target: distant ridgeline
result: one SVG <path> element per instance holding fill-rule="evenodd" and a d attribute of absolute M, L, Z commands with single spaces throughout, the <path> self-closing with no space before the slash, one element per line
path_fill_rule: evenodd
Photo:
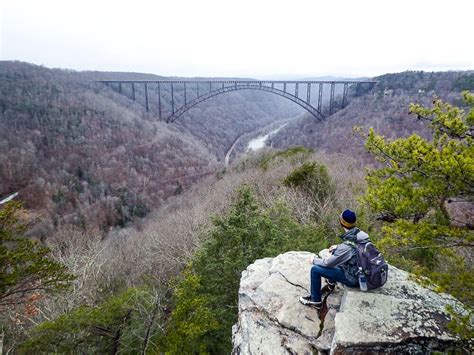
<path fill-rule="evenodd" d="M 409 94 L 421 94 L 425 93 L 434 94 L 440 97 L 444 97 L 452 92 L 460 92 L 465 90 L 474 91 L 474 71 L 454 72 L 456 71 L 442 72 L 405 71 L 407 72 L 381 75 L 375 78 L 378 82 L 375 88 L 376 91 L 391 90 L 402 92 Z"/>
<path fill-rule="evenodd" d="M 350 154 L 363 162 L 370 162 L 360 139 L 353 135 L 352 127 L 375 127 L 379 133 L 391 138 L 408 136 L 416 132 L 426 136 L 429 132 L 429 128 L 422 122 L 415 119 L 408 114 L 409 103 L 431 104 L 434 98 L 439 98 L 463 108 L 465 104 L 461 99 L 460 91 L 467 90 L 474 91 L 474 71 L 454 72 L 420 72 L 409 71 L 400 73 L 382 75 L 374 78 L 377 82 L 372 91 L 364 95 L 353 98 L 346 108 L 333 114 L 331 119 L 320 123 L 308 116 L 302 119 L 288 124 L 273 137 L 272 142 L 274 147 L 282 148 L 295 145 L 302 145 L 331 152 L 348 154 L 350 146 Z"/>

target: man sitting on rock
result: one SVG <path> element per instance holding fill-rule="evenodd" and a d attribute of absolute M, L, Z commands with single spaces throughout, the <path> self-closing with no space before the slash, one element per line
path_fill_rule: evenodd
<path fill-rule="evenodd" d="M 369 236 L 355 227 L 356 219 L 356 213 L 350 210 L 344 210 L 339 217 L 339 221 L 345 232 L 345 233 L 339 237 L 343 240 L 343 243 L 329 247 L 329 255 L 323 259 L 313 255 L 309 260 L 312 265 L 310 273 L 311 289 L 311 295 L 304 296 L 299 299 L 302 304 L 313 307 L 319 310 L 322 306 L 322 296 L 333 291 L 338 282 L 350 287 L 355 287 L 359 286 L 358 279 L 358 272 L 356 251 L 355 244 L 369 241 Z M 321 290 L 321 277 L 327 278 L 327 283 Z"/>

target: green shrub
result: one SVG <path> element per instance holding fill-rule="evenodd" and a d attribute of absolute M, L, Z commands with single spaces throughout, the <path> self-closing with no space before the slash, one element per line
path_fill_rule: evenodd
<path fill-rule="evenodd" d="M 311 148 L 299 147 L 294 147 L 283 150 L 275 151 L 271 151 L 265 152 L 259 155 L 259 164 L 260 168 L 266 170 L 272 166 L 272 165 L 276 165 L 283 161 L 299 162 L 307 158 L 313 151 Z"/>
<path fill-rule="evenodd" d="M 288 176 L 284 178 L 283 183 L 285 186 L 299 189 L 308 194 L 313 199 L 320 202 L 334 193 L 334 188 L 329 175 L 325 166 L 312 162 L 305 162 L 299 167 L 293 170 Z"/>
<path fill-rule="evenodd" d="M 165 341 L 167 352 L 175 354 L 182 353 L 229 353 L 231 349 L 231 327 L 237 321 L 238 291 L 242 271 L 257 259 L 274 256 L 290 250 L 308 250 L 317 251 L 327 246 L 327 236 L 332 233 L 324 223 L 316 227 L 299 224 L 291 215 L 290 211 L 283 204 L 278 203 L 266 210 L 262 209 L 248 186 L 243 186 L 238 193 L 233 206 L 226 216 L 214 219 L 214 228 L 204 239 L 204 243 L 195 255 L 184 277 L 174 291 L 175 309 L 172 314 Z"/>

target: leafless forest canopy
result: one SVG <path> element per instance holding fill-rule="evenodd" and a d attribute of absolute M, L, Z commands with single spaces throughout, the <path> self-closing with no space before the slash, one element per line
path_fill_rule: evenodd
<path fill-rule="evenodd" d="M 233 156 L 244 152 L 246 139 L 276 121 L 297 117 L 271 138 L 271 145 L 278 148 L 301 146 L 350 155 L 365 163 L 371 163 L 365 152 L 360 138 L 353 134 L 353 126 L 372 127 L 388 137 L 406 136 L 413 132 L 426 133 L 426 125 L 408 116 L 408 105 L 412 102 L 429 103 L 435 96 L 459 104 L 459 91 L 472 88 L 474 73 L 470 72 L 442 72 L 438 73 L 408 72 L 377 77 L 378 85 L 370 92 L 350 99 L 348 107 L 337 112 L 322 124 L 291 102 L 272 94 L 252 91 L 236 92 L 218 96 L 192 109 L 173 125 L 157 121 L 156 100 L 150 99 L 150 113 L 146 112 L 142 103 L 143 89 L 139 84 L 136 89 L 137 102 L 132 101 L 124 84 L 124 95 L 94 80 L 155 80 L 164 78 L 153 74 L 102 72 L 80 72 L 52 69 L 19 62 L 1 62 L 0 67 L 0 161 L 0 197 L 18 191 L 30 212 L 33 226 L 29 234 L 43 239 L 60 225 L 69 224 L 88 230 L 100 229 L 104 232 L 117 226 L 122 227 L 145 216 L 162 205 L 171 196 L 181 193 L 198 180 L 216 173 L 223 168 L 223 157 L 238 137 L 242 137 Z M 165 87 L 162 94 L 164 103 L 169 105 L 170 93 Z"/>
<path fill-rule="evenodd" d="M 274 120 L 275 116 L 282 118 L 293 116 L 301 111 L 283 99 L 260 93 L 232 93 L 220 97 L 194 109 L 176 124 L 168 125 L 158 121 L 156 112 L 146 113 L 143 106 L 92 80 L 115 78 L 127 80 L 157 79 L 154 75 L 124 73 L 78 72 L 54 70 L 19 62 L 3 62 L 0 66 L 1 87 L 0 108 L 1 161 L 0 196 L 19 191 L 28 208 L 41 220 L 30 233 L 39 237 L 44 237 L 61 224 L 72 224 L 88 229 L 98 228 L 104 230 L 116 226 L 123 226 L 135 219 L 143 217 L 162 204 L 168 197 L 180 193 L 194 182 L 217 171 L 226 151 L 239 135 L 254 131 Z M 137 102 L 140 98 L 140 88 L 137 88 Z M 170 98 L 164 93 L 164 101 Z"/>
<path fill-rule="evenodd" d="M 358 195 L 365 189 L 365 167 L 375 163 L 365 152 L 361 137 L 353 134 L 353 126 L 371 127 L 388 137 L 407 136 L 414 132 L 429 137 L 426 125 L 407 114 L 410 102 L 429 104 L 435 96 L 461 106 L 459 99 L 461 90 L 474 90 L 474 72 L 407 72 L 377 77 L 378 83 L 372 91 L 351 98 L 349 105 L 321 123 L 292 103 L 269 93 L 247 91 L 230 93 L 216 97 L 194 108 L 173 124 L 160 123 L 153 108 L 148 114 L 140 102 L 140 88 L 137 102 L 94 80 L 116 79 L 129 80 L 159 79 L 156 75 L 134 73 L 80 72 L 52 69 L 20 62 L 0 62 L 0 198 L 17 191 L 24 204 L 22 218 L 27 225 L 26 235 L 52 248 L 52 258 L 63 263 L 76 278 L 68 297 L 41 296 L 30 302 L 28 312 L 21 308 L 2 309 L 1 322 L 8 326 L 4 346 L 13 351 L 26 339 L 35 325 L 72 313 L 81 306 L 100 307 L 107 300 L 133 287 L 146 287 L 144 298 L 133 311 L 139 325 L 130 332 L 140 340 L 132 344 L 131 353 L 148 348 L 159 349 L 158 340 L 152 344 L 168 325 L 171 303 L 172 282 L 186 266 L 200 245 L 210 237 L 214 219 L 223 217 L 231 208 L 238 189 L 244 184 L 251 187 L 260 208 L 269 219 L 281 216 L 311 230 L 335 234 L 338 226 L 334 217 L 342 208 L 356 208 Z M 306 162 L 317 164 L 327 181 L 332 193 L 317 196 L 282 184 L 283 179 Z M 260 153 L 244 155 L 245 140 L 276 121 L 297 117 L 271 138 L 271 146 L 282 149 L 299 146 L 314 148 L 281 151 L 266 149 Z M 238 137 L 244 137 L 237 150 L 239 155 L 229 167 L 223 166 L 225 153 Z M 96 351 L 97 338 L 85 338 L 89 351 Z M 61 349 L 61 342 L 54 346 L 33 344 L 38 349 Z M 75 334 L 66 341 L 75 341 Z M 164 100 L 170 100 L 165 91 Z"/>

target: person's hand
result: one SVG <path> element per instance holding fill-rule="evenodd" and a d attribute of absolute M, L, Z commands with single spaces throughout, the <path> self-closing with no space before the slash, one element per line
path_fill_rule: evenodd
<path fill-rule="evenodd" d="M 314 256 L 313 254 L 312 257 L 311 255 L 308 259 L 308 262 L 311 264 L 313 264 Z"/>
<path fill-rule="evenodd" d="M 332 254 L 337 247 L 337 245 L 333 245 L 329 247 L 329 253 L 331 253 Z"/>

